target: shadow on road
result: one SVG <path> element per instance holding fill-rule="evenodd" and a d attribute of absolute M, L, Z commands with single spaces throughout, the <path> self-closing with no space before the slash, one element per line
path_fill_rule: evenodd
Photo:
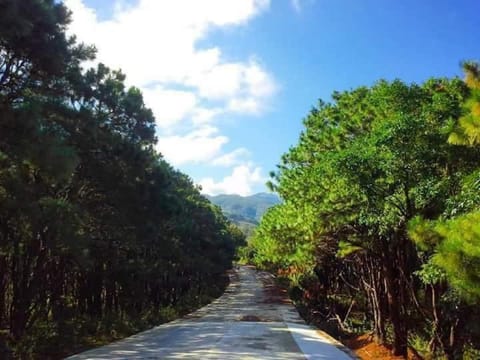
<path fill-rule="evenodd" d="M 212 303 L 181 319 L 157 327 L 112 344 L 71 357 L 72 360 L 101 359 L 223 359 L 227 360 L 248 359 L 280 359 L 305 359 L 305 353 L 308 353 L 308 359 L 350 359 L 346 354 L 337 349 L 329 340 L 318 335 L 316 331 L 306 326 L 284 293 L 275 289 L 272 276 L 268 273 L 258 272 L 252 267 L 243 266 L 231 273 L 231 282 L 225 293 Z"/>

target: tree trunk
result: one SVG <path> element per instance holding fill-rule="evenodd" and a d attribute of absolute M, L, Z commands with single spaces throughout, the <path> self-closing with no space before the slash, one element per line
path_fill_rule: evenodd
<path fill-rule="evenodd" d="M 405 314 L 403 314 L 402 309 L 403 304 L 399 301 L 404 297 L 402 296 L 401 281 L 396 278 L 391 259 L 385 259 L 384 264 L 384 271 L 386 287 L 390 318 L 392 324 L 394 336 L 393 353 L 396 356 L 401 356 L 406 357 L 408 348 L 408 333 L 406 323 Z"/>
<path fill-rule="evenodd" d="M 366 291 L 368 296 L 374 320 L 374 338 L 377 343 L 382 344 L 386 342 L 385 321 L 385 315 L 384 297 L 382 293 L 382 283 L 379 270 L 377 270 L 372 258 L 366 260 L 367 278 L 368 276 L 369 283 L 365 284 Z"/>
<path fill-rule="evenodd" d="M 23 273 L 25 270 L 21 260 L 22 256 L 25 258 L 24 264 L 27 260 L 26 254 L 20 252 L 19 239 L 13 239 L 13 255 L 11 267 L 12 281 L 12 300 L 10 306 L 10 333 L 15 341 L 18 341 L 23 335 L 27 323 L 26 314 L 27 309 L 25 304 L 26 296 L 26 286 L 25 277 Z"/>
<path fill-rule="evenodd" d="M 8 280 L 7 263 L 5 256 L 0 256 L 0 330 L 4 328 L 5 324 L 6 316 L 7 316 L 6 311 L 7 307 L 6 304 L 7 299 L 6 298 L 7 284 Z"/>

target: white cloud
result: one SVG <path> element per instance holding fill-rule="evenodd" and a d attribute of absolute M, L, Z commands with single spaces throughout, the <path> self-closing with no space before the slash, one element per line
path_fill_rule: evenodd
<path fill-rule="evenodd" d="M 196 74 L 189 79 L 188 83 L 197 88 L 200 96 L 209 100 L 223 100 L 234 99 L 242 97 L 264 102 L 266 98 L 268 98 L 276 92 L 277 86 L 270 74 L 268 74 L 256 60 L 251 60 L 247 63 L 232 63 L 220 64 L 203 73 Z"/>
<path fill-rule="evenodd" d="M 156 118 L 156 122 L 159 127 L 165 128 L 174 124 L 186 116 L 190 115 L 196 111 L 197 99 L 196 95 L 192 91 L 169 90 L 161 86 L 156 86 L 154 87 L 150 87 L 143 90 L 144 100 L 149 106 L 155 114 Z"/>
<path fill-rule="evenodd" d="M 205 124 L 211 122 L 213 118 L 225 112 L 221 109 L 217 108 L 207 108 L 197 107 L 193 113 L 192 116 L 192 121 L 194 126 L 197 126 Z"/>
<path fill-rule="evenodd" d="M 236 165 L 242 162 L 242 157 L 247 156 L 250 154 L 248 150 L 244 148 L 238 148 L 213 160 L 211 165 L 220 166 L 224 166 L 228 167 L 231 166 Z"/>
<path fill-rule="evenodd" d="M 194 74 L 190 80 L 191 83 L 198 88 L 199 95 L 205 98 L 213 100 L 221 100 L 235 95 L 240 91 L 242 84 L 242 77 L 245 65 L 238 63 L 230 63 L 226 64 L 218 64 L 207 71 L 199 74 Z"/>
<path fill-rule="evenodd" d="M 258 113 L 275 93 L 276 88 L 274 79 L 262 66 L 251 60 L 231 62 L 223 60 L 222 51 L 217 47 L 198 47 L 198 41 L 205 38 L 211 29 L 243 25 L 269 7 L 270 0 L 174 0 L 140 0 L 136 5 L 126 6 L 124 1 L 116 1 L 112 18 L 108 20 L 99 20 L 94 10 L 86 6 L 82 0 L 65 0 L 65 4 L 73 11 L 73 22 L 68 30 L 84 42 L 95 44 L 98 49 L 97 59 L 113 68 L 121 68 L 127 75 L 127 81 L 131 84 L 138 86 L 146 93 L 145 100 L 148 106 L 153 109 L 160 126 L 171 126 L 185 120 L 212 121 L 217 115 L 227 112 Z M 249 106 L 229 106 L 233 102 L 249 103 Z M 189 93 L 178 91 L 179 86 L 188 88 Z M 152 84 L 157 85 L 153 91 L 147 88 Z M 205 116 L 205 109 L 209 109 L 209 116 Z M 209 104 L 208 101 L 215 101 L 215 105 Z"/>
<path fill-rule="evenodd" d="M 194 163 L 207 162 L 220 155 L 222 146 L 228 142 L 228 138 L 218 134 L 218 129 L 209 126 L 195 130 L 187 135 L 176 135 L 160 137 L 156 148 L 161 152 L 166 159 L 176 166 L 188 163 Z"/>
<path fill-rule="evenodd" d="M 261 111 L 262 107 L 262 104 L 255 99 L 253 98 L 234 98 L 229 101 L 228 105 L 228 109 L 233 112 L 242 113 L 257 114 Z"/>
<path fill-rule="evenodd" d="M 248 88 L 248 94 L 256 98 L 268 97 L 275 93 L 277 89 L 277 86 L 270 75 L 255 61 L 251 60 L 248 67 L 245 68 L 245 82 Z"/>
<path fill-rule="evenodd" d="M 255 186 L 260 185 L 266 182 L 266 178 L 261 175 L 261 167 L 255 167 L 250 164 L 245 164 L 234 167 L 231 175 L 227 176 L 219 182 L 215 182 L 213 178 L 205 178 L 200 181 L 200 184 L 202 188 L 202 192 L 211 195 L 222 194 L 238 194 L 244 196 L 251 195 Z"/>

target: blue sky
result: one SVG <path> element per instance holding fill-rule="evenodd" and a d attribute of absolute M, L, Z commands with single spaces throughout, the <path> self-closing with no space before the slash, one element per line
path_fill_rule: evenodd
<path fill-rule="evenodd" d="M 130 85 L 138 86 L 144 91 L 145 100 L 157 116 L 159 149 L 172 164 L 188 174 L 209 193 L 236 193 L 244 195 L 265 190 L 264 185 L 269 171 L 274 169 L 282 154 L 295 144 L 302 127 L 302 120 L 320 97 L 327 101 L 334 90 L 346 90 L 362 85 L 370 85 L 381 78 L 420 82 L 432 76 L 461 76 L 459 61 L 467 59 L 480 59 L 480 2 L 476 0 L 403 0 L 149 0 L 131 1 L 65 0 L 66 5 L 72 9 L 74 22 L 69 29 L 83 41 L 96 44 L 99 50 L 99 60 L 110 66 L 123 69 Z"/>

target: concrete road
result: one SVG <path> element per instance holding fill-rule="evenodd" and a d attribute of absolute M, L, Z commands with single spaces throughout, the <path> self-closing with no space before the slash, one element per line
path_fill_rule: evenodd
<path fill-rule="evenodd" d="M 306 325 L 293 306 L 273 285 L 272 275 L 257 271 L 251 267 L 243 266 L 232 272 L 230 285 L 222 296 L 210 304 L 183 318 L 157 327 L 112 344 L 69 357 L 70 360 L 105 359 L 218 359 L 226 360 L 249 359 L 277 359 L 282 360 L 309 359 L 336 360 L 353 359 L 341 350 L 341 346 L 328 336 Z"/>

